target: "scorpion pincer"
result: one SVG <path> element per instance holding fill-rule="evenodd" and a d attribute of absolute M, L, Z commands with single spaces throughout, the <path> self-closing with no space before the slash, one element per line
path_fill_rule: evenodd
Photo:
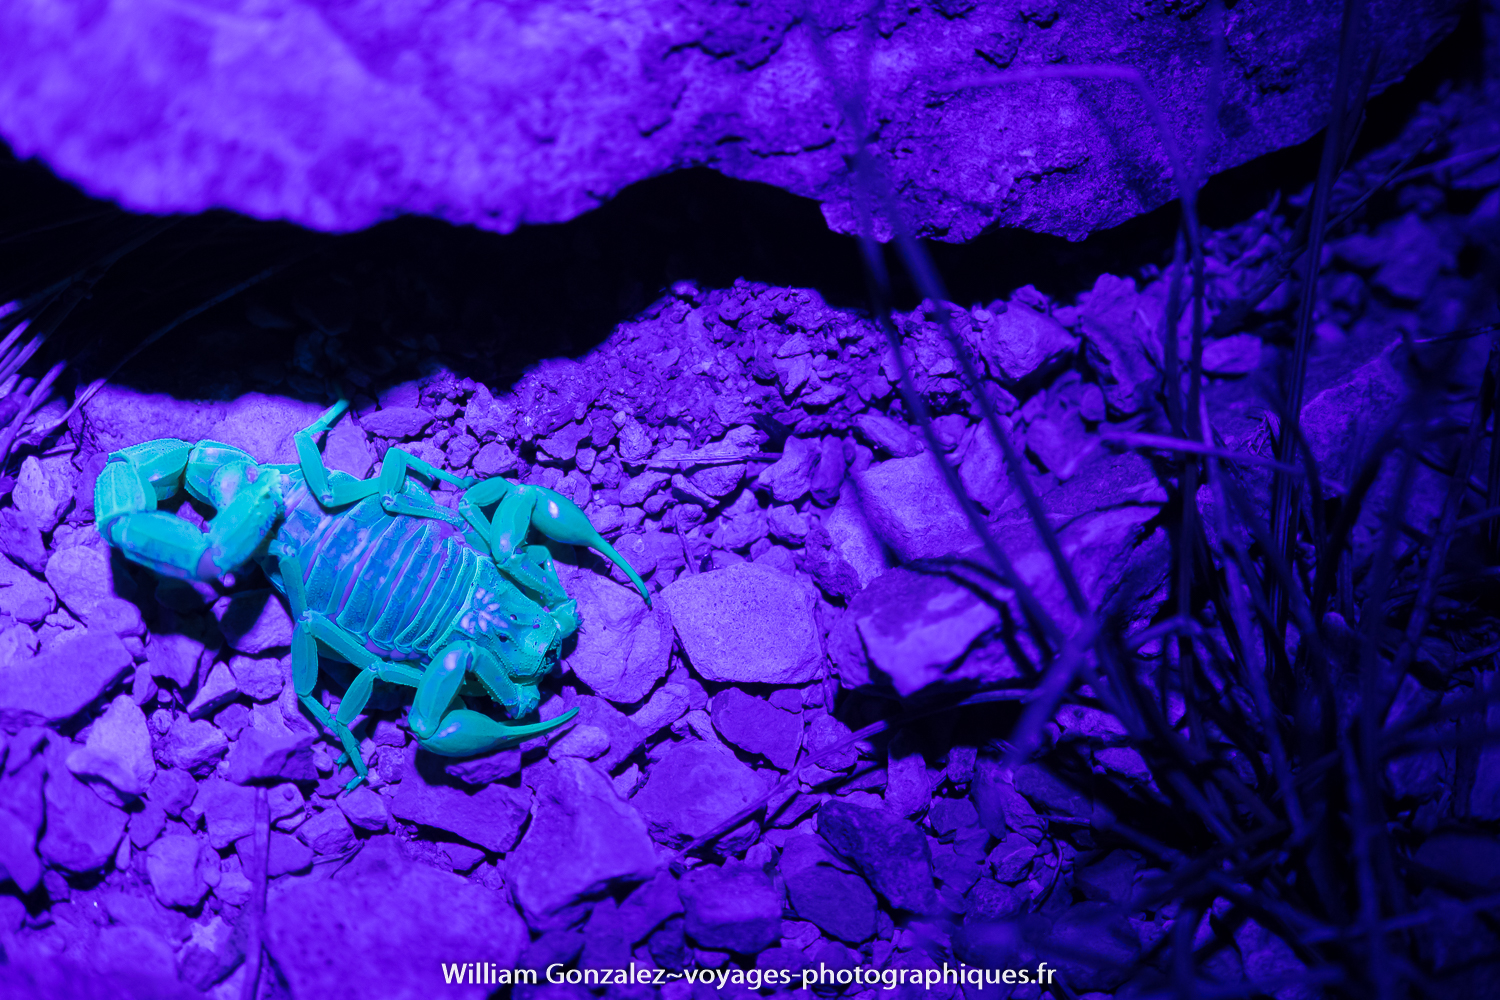
<path fill-rule="evenodd" d="M 96 483 L 95 514 L 98 532 L 127 558 L 167 577 L 227 581 L 253 560 L 287 601 L 293 625 L 291 656 L 295 692 L 307 713 L 337 736 L 358 775 L 347 784 L 352 790 L 368 773 L 350 726 L 367 706 L 376 679 L 416 689 L 407 722 L 422 747 L 441 756 L 468 756 L 533 738 L 569 721 L 574 710 L 545 721 L 523 722 L 538 707 L 538 682 L 558 661 L 561 642 L 579 627 L 577 607 L 562 588 L 546 545 L 527 543 L 531 528 L 552 541 L 594 548 L 624 571 L 649 606 L 651 598 L 639 576 L 568 498 L 541 486 L 459 478 L 393 446 L 385 453 L 378 476 L 363 480 L 326 468 L 315 440 L 349 408 L 342 400 L 294 436 L 297 464 L 261 464 L 240 448 L 214 441 L 151 440 L 111 454 Z M 333 714 L 314 696 L 321 654 L 352 663 L 358 672 Z M 181 489 L 217 511 L 204 530 L 157 506 Z M 418 479 L 451 483 L 463 490 L 456 513 L 437 503 Z M 505 709 L 505 722 L 466 707 L 460 696 L 485 694 Z"/>

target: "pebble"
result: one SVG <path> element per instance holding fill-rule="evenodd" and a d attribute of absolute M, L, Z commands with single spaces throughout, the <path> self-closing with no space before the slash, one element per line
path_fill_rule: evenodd
<path fill-rule="evenodd" d="M 156 765 L 152 755 L 151 740 L 145 715 L 130 696 L 122 694 L 117 696 L 90 728 L 84 747 L 70 752 L 66 765 L 77 776 L 102 780 L 123 796 L 133 799 L 143 795 L 156 773 Z M 117 796 L 115 804 L 125 805 Z"/>
<path fill-rule="evenodd" d="M 823 656 L 813 612 L 815 599 L 805 586 L 781 573 L 751 564 L 743 563 L 705 573 L 682 577 L 663 590 L 661 600 L 669 606 L 673 625 L 695 671 L 706 680 L 789 685 L 805 683 L 819 675 Z"/>
<path fill-rule="evenodd" d="M 775 945 L 780 937 L 782 901 L 770 878 L 759 867 L 732 861 L 719 868 L 708 865 L 689 872 L 679 886 L 685 914 L 685 929 L 689 937 L 702 948 L 750 954 Z"/>

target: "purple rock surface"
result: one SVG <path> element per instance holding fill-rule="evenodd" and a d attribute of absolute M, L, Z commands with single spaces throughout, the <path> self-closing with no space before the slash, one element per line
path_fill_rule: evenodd
<path fill-rule="evenodd" d="M 848 133 L 828 75 L 869 96 L 870 145 L 892 177 L 896 206 L 921 233 L 967 245 L 931 248 L 955 302 L 923 301 L 896 275 L 893 348 L 861 299 L 854 241 L 825 231 L 817 205 L 700 172 L 651 182 L 572 223 L 502 237 L 415 219 L 340 239 L 225 216 L 154 221 L 67 196 L 0 212 L 0 268 L 25 287 L 18 311 L 0 301 L 0 334 L 50 331 L 34 359 L 0 347 L 0 432 L 40 384 L 0 480 L 0 995 L 237 996 L 258 969 L 259 997 L 494 995 L 511 968 L 714 970 L 734 997 L 756 972 L 1048 967 L 1086 1000 L 1170 993 L 1184 915 L 1202 903 L 1190 959 L 1204 991 L 1311 998 L 1303 956 L 1363 987 L 1390 954 L 1450 995 L 1491 996 L 1497 939 L 1476 903 L 1500 886 L 1494 644 L 1489 346 L 1500 216 L 1493 89 L 1478 81 L 1477 31 L 1463 31 L 1371 116 L 1338 180 L 1312 311 L 1301 432 L 1319 476 L 1300 464 L 1285 661 L 1266 638 L 1264 521 L 1287 434 L 1278 400 L 1299 318 L 1300 265 L 1285 269 L 1313 205 L 1316 144 L 1208 181 L 1201 194 L 1203 315 L 1201 406 L 1175 423 L 1163 373 L 1192 355 L 1192 316 L 1169 329 L 1168 305 L 1191 297 L 1193 271 L 1172 265 L 1176 206 L 1077 244 L 981 229 L 996 222 L 1079 236 L 1163 202 L 1175 185 L 1138 95 L 1115 80 L 1032 80 L 998 89 L 944 89 L 966 74 L 1065 70 L 1109 58 L 1141 69 L 1187 157 L 1204 152 L 1207 173 L 1315 130 L 1327 111 L 1335 4 L 1289 28 L 1282 9 L 1229 4 L 1221 113 L 1203 114 L 1217 4 L 933 3 L 877 12 L 865 40 L 863 8 L 685 5 L 613 11 L 437 3 L 417 22 L 384 0 L 352 12 L 295 0 L 267 9 L 88 8 L 68 2 L 0 11 L 14 57 L 0 75 L 0 135 L 130 205 L 226 205 L 337 229 L 412 211 L 503 230 L 600 206 L 637 178 L 698 164 L 813 196 L 834 230 L 854 230 Z M 585 545 L 541 546 L 582 621 L 539 679 L 540 718 L 571 720 L 543 737 L 464 759 L 432 756 L 410 722 L 417 655 L 365 691 L 329 648 L 293 688 L 289 607 L 254 566 L 213 581 L 167 581 L 109 548 L 94 523 L 95 485 L 111 453 L 163 435 L 230 442 L 266 462 L 297 462 L 292 434 L 340 396 L 352 405 L 321 443 L 327 467 L 366 476 L 400 447 L 416 459 L 412 479 L 506 477 L 571 499 L 645 580 L 652 606 Z M 1392 700 L 1364 799 L 1337 766 L 1317 776 L 1351 808 L 1303 813 L 1336 847 L 1320 861 L 1338 899 L 1364 906 L 1360 849 L 1404 880 L 1376 909 L 1403 922 L 1369 957 L 1287 933 L 1302 920 L 1362 943 L 1369 929 L 1318 904 L 1300 852 L 1275 853 L 1297 824 L 1279 777 L 1338 745 L 1360 755 L 1358 691 L 1372 677 Z M 1262 928 L 1236 902 L 1183 892 L 1169 873 L 1242 835 L 1267 838 L 1253 874 L 1220 865 L 1238 883 L 1269 871 L 1295 921 Z M 1379 90 L 1441 35 L 1450 5 L 1381 3 L 1356 34 Z M 151 239 L 42 293 L 26 282 L 130 231 Z M 1077 611 L 1021 497 L 1033 489 L 1088 606 Z M 431 495 L 479 558 L 491 543 L 448 482 Z M 1321 538 L 1362 495 L 1331 587 Z M 192 313 L 100 386 L 117 348 Z M 158 508 L 199 530 L 215 512 L 178 492 Z M 1020 461 L 1012 470 L 978 410 L 990 400 Z M 606 996 L 708 996 L 680 983 L 606 990 Z M 466 685 L 451 706 L 503 715 L 481 684 Z M 509 996 L 593 996 L 593 986 L 543 983 Z M 313 704 L 349 720 L 352 747 L 311 718 Z M 1173 555 L 1196 543 L 1193 584 L 1181 593 Z M 987 532 L 1015 564 L 1015 580 L 989 566 Z M 1276 727 L 1247 683 L 1264 666 Z M 932 996 L 975 1000 L 994 991 L 944 983 Z M 951 492 L 942 461 L 977 508 L 977 526 Z M 23 194 L 43 167 L 11 163 Z M 931 422 L 898 387 L 903 364 Z M 502 38 L 506 59 L 463 62 Z M 1022 613 L 1023 586 L 1055 628 Z M 243 265 L 285 237 L 290 255 Z M 1395 443 L 1371 479 L 1363 455 Z M 349 560 L 349 577 L 397 567 Z M 1488 0 L 1467 24 L 1500 25 Z M 1380 627 L 1373 670 L 1360 639 Z M 253 95 L 240 67 L 262 57 Z M 1425 575 L 1451 538 L 1445 574 Z M 247 956 L 259 920 L 268 952 Z"/>
<path fill-rule="evenodd" d="M 587 895 L 599 892 L 612 885 L 643 881 L 654 875 L 658 862 L 644 823 L 633 806 L 620 800 L 606 778 L 588 762 L 568 758 L 528 771 L 536 796 L 532 806 L 536 816 L 518 846 L 508 857 L 507 876 L 528 923 L 535 927 L 546 926 L 564 910 Z"/>
<path fill-rule="evenodd" d="M 392 2 L 354 13 L 297 1 L 225 21 L 154 7 L 95 8 L 76 2 L 11 5 L 0 23 L 5 48 L 19 55 L 0 78 L 0 131 L 22 156 L 43 156 L 58 172 L 139 211 L 173 212 L 222 207 L 325 229 L 351 230 L 400 213 L 424 213 L 498 230 L 569 219 L 637 180 L 683 166 L 702 165 L 818 199 L 835 230 L 856 227 L 838 92 L 856 79 L 866 83 L 879 148 L 895 165 L 904 208 L 925 233 L 963 241 L 995 222 L 1076 236 L 1123 221 L 1174 196 L 1167 162 L 1138 95 L 1118 83 L 1050 81 L 954 90 L 967 77 L 1055 64 L 1129 64 L 1149 79 L 1175 128 L 1194 122 L 1211 61 L 1210 17 L 1196 8 L 1009 3 L 911 6 L 878 14 L 872 70 L 861 70 L 864 8 L 849 4 L 737 6 L 651 3 L 594 11 L 541 2 L 505 13 L 456 1 L 421 13 Z M 1303 140 L 1320 128 L 1337 48 L 1338 12 L 1267 5 L 1231 18 L 1225 96 L 1233 110 L 1211 151 L 1215 170 Z M 1370 34 L 1384 42 L 1377 92 L 1406 72 L 1452 25 L 1457 3 L 1370 3 Z"/>
<path fill-rule="evenodd" d="M 378 995 L 395 998 L 429 997 L 443 980 L 441 964 L 486 961 L 512 969 L 526 939 L 525 925 L 503 894 L 409 859 L 395 837 L 374 837 L 354 861 L 326 880 L 285 882 L 276 885 L 268 902 L 267 942 L 294 994 L 352 998 Z M 448 987 L 454 996 L 484 997 L 491 989 L 477 986 Z M 364 957 L 357 970 L 351 970 L 346 960 L 350 954 Z"/>

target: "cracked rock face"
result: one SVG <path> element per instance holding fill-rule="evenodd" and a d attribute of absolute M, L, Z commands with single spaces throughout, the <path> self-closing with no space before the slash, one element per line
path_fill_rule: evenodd
<path fill-rule="evenodd" d="M 426 4 L 389 0 L 342 6 L 295 0 L 217 7 L 20 0 L 0 9 L 0 132 L 21 156 L 36 156 L 89 190 L 141 211 L 172 212 L 221 207 L 327 230 L 350 230 L 409 212 L 500 231 L 579 216 L 635 181 L 685 167 L 704 166 L 818 200 L 834 230 L 858 229 L 844 160 L 852 142 L 840 94 L 865 91 L 875 145 L 891 168 L 902 211 L 922 235 L 965 241 L 993 223 L 1077 237 L 1156 207 L 1173 196 L 1168 160 L 1137 95 L 1121 83 L 1057 81 L 953 90 L 974 76 L 1060 64 L 1133 66 L 1151 83 L 1179 142 L 1191 148 L 1212 60 L 1211 17 L 1202 4 L 962 3 L 890 5 L 867 26 L 862 2 L 648 3 L 588 6 L 546 2 L 501 6 L 464 0 Z M 1225 108 L 1209 164 L 1215 172 L 1308 137 L 1321 127 L 1337 48 L 1338 4 L 1299 6 L 1265 2 L 1236 4 L 1226 18 Z M 1382 40 L 1377 93 L 1407 71 L 1451 28 L 1460 5 L 1452 0 L 1376 0 L 1368 6 L 1367 36 Z"/>

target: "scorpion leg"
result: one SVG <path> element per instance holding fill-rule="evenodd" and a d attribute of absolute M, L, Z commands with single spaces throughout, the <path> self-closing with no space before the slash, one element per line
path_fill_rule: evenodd
<path fill-rule="evenodd" d="M 446 482 L 461 488 L 473 486 L 473 481 L 449 473 L 397 447 L 387 449 L 383 458 L 378 479 L 379 489 L 388 499 L 398 496 L 408 474 L 412 472 Z"/>
<path fill-rule="evenodd" d="M 348 400 L 341 400 L 325 411 L 312 425 L 297 432 L 293 436 L 301 470 L 310 490 L 325 508 L 342 506 L 376 493 L 380 484 L 375 480 L 358 480 L 351 477 L 332 474 L 325 465 L 315 440 L 317 435 L 329 429 L 349 407 Z"/>
<path fill-rule="evenodd" d="M 424 749 L 443 756 L 470 756 L 546 733 L 570 721 L 578 711 L 573 709 L 555 718 L 534 723 L 501 722 L 479 712 L 464 708 L 451 709 L 468 672 L 475 671 L 496 700 L 502 700 L 507 691 L 520 693 L 500 667 L 470 642 L 461 641 L 450 644 L 437 654 L 424 672 L 409 716 L 410 727 Z"/>
<path fill-rule="evenodd" d="M 320 612 L 310 611 L 305 615 L 309 634 L 337 656 L 353 664 L 359 671 L 342 698 L 338 711 L 324 723 L 340 738 L 346 756 L 357 772 L 357 777 L 349 782 L 346 788 L 351 790 L 367 777 L 367 768 L 349 726 L 366 707 L 372 693 L 374 681 L 378 679 L 417 688 L 423 676 L 416 669 L 387 661 L 370 652 L 354 635 Z M 314 684 L 316 672 L 316 662 L 314 658 Z M 321 715 L 328 717 L 325 709 Z"/>
<path fill-rule="evenodd" d="M 292 656 L 294 686 L 300 702 L 312 717 L 338 737 L 358 775 L 347 787 L 351 790 L 367 776 L 367 770 L 348 725 L 368 703 L 373 680 L 378 678 L 416 688 L 422 673 L 413 668 L 380 660 L 361 645 L 353 637 L 322 614 L 308 611 L 300 561 L 295 554 L 287 553 L 280 558 L 281 576 L 294 621 Z M 337 654 L 360 668 L 360 673 L 341 701 L 337 716 L 331 715 L 313 696 L 318 674 L 318 640 Z"/>

